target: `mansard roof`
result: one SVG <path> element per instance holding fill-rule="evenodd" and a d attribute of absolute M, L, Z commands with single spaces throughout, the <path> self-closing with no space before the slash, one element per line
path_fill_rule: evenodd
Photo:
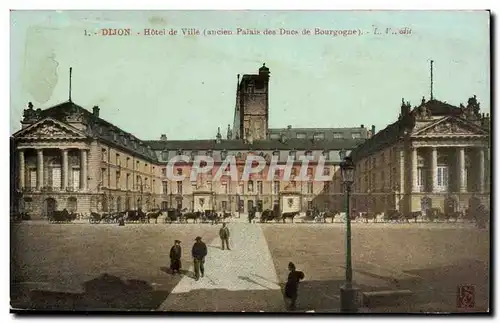
<path fill-rule="evenodd" d="M 67 101 L 41 111 L 38 117 L 40 119 L 48 117 L 61 121 L 66 122 L 67 117 L 76 115 L 80 117 L 81 122 L 87 124 L 86 134 L 132 153 L 150 161 L 157 161 L 156 155 L 150 147 L 143 141 L 131 134 L 126 132 L 109 122 L 101 118 L 96 116 L 91 112 L 71 101 Z"/>
<path fill-rule="evenodd" d="M 255 140 L 252 144 L 239 140 L 222 140 L 218 142 L 215 140 L 163 140 L 144 141 L 154 150 L 162 151 L 165 150 L 175 150 L 179 149 L 188 150 L 272 150 L 332 150 L 343 149 L 350 150 L 364 142 L 364 139 L 344 139 L 322 140 L 300 139 L 292 138 L 285 141 L 275 140 Z"/>

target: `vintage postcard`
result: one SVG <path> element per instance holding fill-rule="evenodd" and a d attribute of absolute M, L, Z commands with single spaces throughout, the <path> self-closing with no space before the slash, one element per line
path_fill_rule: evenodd
<path fill-rule="evenodd" d="M 488 313 L 490 309 L 491 102 L 490 83 L 490 11 L 27 11 L 11 10 L 10 190 L 11 312 L 39 310 L 99 312 L 103 311 L 272 313 Z"/>

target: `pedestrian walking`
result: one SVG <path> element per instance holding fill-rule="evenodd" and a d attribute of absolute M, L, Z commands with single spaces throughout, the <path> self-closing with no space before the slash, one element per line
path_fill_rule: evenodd
<path fill-rule="evenodd" d="M 295 266 L 291 261 L 288 266 L 290 273 L 289 273 L 287 282 L 285 286 L 285 297 L 290 301 L 289 310 L 294 310 L 296 307 L 296 302 L 298 295 L 298 286 L 300 280 L 304 279 L 305 275 L 302 271 L 297 271 Z"/>
<path fill-rule="evenodd" d="M 230 233 L 228 228 L 226 225 L 226 223 L 224 223 L 223 222 L 222 227 L 219 231 L 219 235 L 222 243 L 222 250 L 225 250 L 225 245 L 229 251 L 230 250 L 231 250 L 229 246 L 229 239 Z"/>
<path fill-rule="evenodd" d="M 202 278 L 204 275 L 204 270 L 205 272 L 204 266 L 205 258 L 207 254 L 207 248 L 206 244 L 202 241 L 202 238 L 198 236 L 195 240 L 196 241 L 193 246 L 192 249 L 192 255 L 194 263 L 195 277 L 196 280 L 199 280 L 200 276 L 200 272 Z"/>
<path fill-rule="evenodd" d="M 181 241 L 179 240 L 175 240 L 174 244 L 171 248 L 170 253 L 170 266 L 172 273 L 173 274 L 180 273 L 181 265 L 181 259 L 182 249 L 180 245 Z"/>

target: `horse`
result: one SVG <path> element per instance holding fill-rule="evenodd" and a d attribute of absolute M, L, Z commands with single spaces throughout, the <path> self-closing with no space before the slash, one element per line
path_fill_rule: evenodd
<path fill-rule="evenodd" d="M 181 218 L 183 222 L 188 223 L 189 218 L 190 219 L 193 219 L 193 223 L 197 223 L 200 218 L 202 218 L 202 213 L 198 211 L 196 212 L 188 212 L 182 213 Z"/>
<path fill-rule="evenodd" d="M 374 212 L 370 211 L 368 212 L 364 212 L 360 213 L 360 216 L 362 220 L 364 220 L 365 223 L 368 223 L 369 220 L 373 220 L 374 223 L 378 222 L 377 221 L 377 217 L 381 214 L 383 213 L 379 212 Z"/>
<path fill-rule="evenodd" d="M 323 217 L 324 217 L 324 221 L 326 224 L 326 219 L 329 218 L 331 218 L 331 223 L 334 223 L 334 220 L 337 215 L 340 215 L 340 211 L 336 210 L 332 211 L 325 211 Z"/>
<path fill-rule="evenodd" d="M 414 219 L 414 222 L 417 223 L 417 218 L 422 216 L 422 212 L 420 211 L 414 211 L 403 215 L 403 220 L 407 220 L 405 221 L 409 223 L 409 219 Z"/>
<path fill-rule="evenodd" d="M 155 220 L 155 224 L 157 224 L 158 217 L 162 214 L 162 211 L 158 209 L 157 210 L 153 210 L 149 212 L 146 215 L 148 224 L 149 223 L 151 218 Z"/>
<path fill-rule="evenodd" d="M 300 213 L 297 211 L 293 212 L 288 212 L 282 213 L 281 218 L 284 224 L 285 222 L 286 224 L 286 219 L 289 218 L 291 218 L 293 224 L 294 217 L 298 215 Z"/>
<path fill-rule="evenodd" d="M 261 223 L 265 223 L 270 220 L 275 220 L 277 223 L 279 220 L 279 218 L 274 211 L 270 209 L 267 209 L 263 211 L 261 215 L 260 220 Z"/>
<path fill-rule="evenodd" d="M 203 220 L 209 222 L 211 222 L 212 225 L 217 224 L 218 224 L 220 220 L 220 216 L 213 210 L 205 210 L 205 212 L 203 216 Z"/>
<path fill-rule="evenodd" d="M 402 215 L 400 211 L 398 210 L 392 209 L 394 210 L 388 210 L 388 211 L 384 213 L 384 221 L 394 221 L 398 222 L 402 219 Z"/>

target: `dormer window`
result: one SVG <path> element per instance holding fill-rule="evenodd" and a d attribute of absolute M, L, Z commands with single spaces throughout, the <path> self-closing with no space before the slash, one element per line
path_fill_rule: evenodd
<path fill-rule="evenodd" d="M 289 156 L 293 157 L 294 159 L 296 156 L 296 151 L 295 150 L 291 150 L 290 152 L 289 150 Z"/>
<path fill-rule="evenodd" d="M 324 133 L 315 133 L 313 137 L 314 140 L 323 140 L 325 137 Z"/>
<path fill-rule="evenodd" d="M 178 149 L 177 151 L 177 155 L 179 156 L 183 154 L 183 153 L 182 149 Z"/>
<path fill-rule="evenodd" d="M 207 156 L 212 157 L 213 157 L 213 151 L 212 150 L 208 150 L 207 152 Z"/>
<path fill-rule="evenodd" d="M 222 152 L 221 150 L 221 157 L 224 161 L 225 160 L 228 154 L 227 150 L 223 150 Z"/>
<path fill-rule="evenodd" d="M 198 151 L 194 150 L 191 152 L 191 158 L 193 158 L 193 159 L 198 155 Z"/>
<path fill-rule="evenodd" d="M 312 156 L 312 152 L 313 151 L 309 150 L 305 152 L 305 156 Z"/>
<path fill-rule="evenodd" d="M 334 132 L 333 134 L 333 138 L 336 139 L 342 139 L 344 137 L 343 134 L 344 133 L 338 132 Z"/>
<path fill-rule="evenodd" d="M 322 154 L 327 161 L 329 159 L 329 155 L 330 155 L 328 150 L 324 150 L 322 153 Z"/>
<path fill-rule="evenodd" d="M 280 153 L 278 150 L 274 150 L 273 152 L 273 156 L 279 156 L 279 152 Z"/>

